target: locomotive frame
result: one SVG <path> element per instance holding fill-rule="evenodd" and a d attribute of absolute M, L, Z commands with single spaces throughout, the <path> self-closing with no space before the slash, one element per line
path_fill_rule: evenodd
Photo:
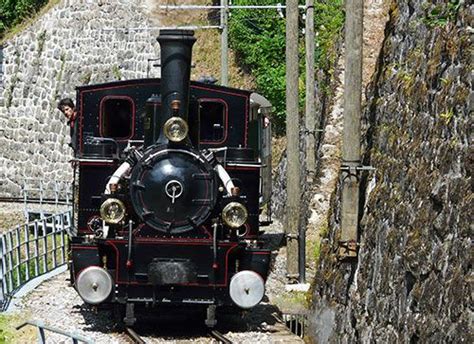
<path fill-rule="evenodd" d="M 254 307 L 262 298 L 270 261 L 270 250 L 264 248 L 259 238 L 261 226 L 272 221 L 260 221 L 261 210 L 267 204 L 270 209 L 271 179 L 270 123 L 271 104 L 263 97 L 253 92 L 189 80 L 193 32 L 185 30 L 162 30 L 158 39 L 161 46 L 162 78 L 121 81 L 77 87 L 77 140 L 71 143 L 75 149 L 74 166 L 74 234 L 71 238 L 71 282 L 85 302 L 95 305 L 111 305 L 122 312 L 121 318 L 128 326 L 136 322 L 136 308 L 170 305 L 191 305 L 207 309 L 206 325 L 215 326 L 215 309 L 220 306 L 239 306 L 244 309 Z M 175 141 L 177 135 L 186 132 L 184 136 Z"/>

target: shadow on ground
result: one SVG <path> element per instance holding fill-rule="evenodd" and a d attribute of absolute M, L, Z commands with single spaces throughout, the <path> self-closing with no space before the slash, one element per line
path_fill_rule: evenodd
<path fill-rule="evenodd" d="M 205 318 L 205 309 L 162 309 L 161 313 L 158 307 L 152 311 L 143 311 L 137 312 L 137 323 L 134 328 L 140 336 L 147 337 L 160 337 L 178 339 L 208 336 L 209 330 L 204 322 Z M 275 306 L 263 303 L 255 307 L 250 311 L 243 312 L 237 308 L 219 309 L 217 316 L 217 324 L 214 329 L 224 333 L 231 332 L 264 331 L 266 326 L 275 324 L 279 315 L 279 310 Z M 75 311 L 80 313 L 84 319 L 85 326 L 82 330 L 106 333 L 121 332 L 124 326 L 114 319 L 114 315 L 111 310 L 101 309 L 96 310 L 92 307 L 85 305 L 75 306 Z"/>

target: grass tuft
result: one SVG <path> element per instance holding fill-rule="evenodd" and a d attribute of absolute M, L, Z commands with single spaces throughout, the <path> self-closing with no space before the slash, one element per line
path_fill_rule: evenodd
<path fill-rule="evenodd" d="M 27 326 L 17 331 L 16 327 L 25 321 L 29 319 L 29 315 L 24 313 L 8 313 L 4 314 L 0 314 L 0 343 L 33 343 L 37 341 L 35 328 L 31 326 Z"/>

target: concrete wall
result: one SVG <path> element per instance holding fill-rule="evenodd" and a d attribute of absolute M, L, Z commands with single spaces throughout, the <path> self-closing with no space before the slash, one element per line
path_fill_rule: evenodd
<path fill-rule="evenodd" d="M 71 178 L 69 138 L 69 130 L 62 115 L 56 108 L 57 101 L 65 96 L 75 99 L 75 86 L 124 79 L 132 79 L 146 77 L 152 63 L 148 63 L 148 59 L 157 57 L 158 52 L 157 33 L 147 16 L 146 1 L 120 0 L 101 1 L 89 0 L 63 0 L 29 27 L 3 45 L 3 71 L 0 92 L 0 195 L 17 195 L 22 179 L 26 177 L 50 180 L 67 180 Z M 157 76 L 158 69 L 151 67 L 150 76 Z"/>

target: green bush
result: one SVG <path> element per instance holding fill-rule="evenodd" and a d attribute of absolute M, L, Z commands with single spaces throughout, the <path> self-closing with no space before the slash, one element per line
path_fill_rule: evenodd
<path fill-rule="evenodd" d="M 285 36 L 286 28 L 285 19 L 280 16 L 275 9 L 250 10 L 246 9 L 233 9 L 229 21 L 229 32 L 231 48 L 235 51 L 239 62 L 244 69 L 248 70 L 255 76 L 257 91 L 269 99 L 275 108 L 274 121 L 276 131 L 280 134 L 284 132 L 285 124 Z M 317 49 L 315 59 L 317 69 L 324 69 L 329 72 L 329 67 L 336 56 L 334 48 L 335 43 L 344 23 L 343 6 L 343 0 L 315 0 L 315 29 L 317 33 L 316 39 Z M 300 104 L 304 104 L 304 37 L 301 30 L 300 33 L 299 43 L 300 49 Z M 233 5 L 275 5 L 276 0 L 234 0 Z M 300 29 L 304 27 L 303 18 L 300 14 Z M 304 0 L 300 0 L 300 4 L 304 4 Z"/>
<path fill-rule="evenodd" d="M 44 5 L 49 1 L 47 0 L 0 0 L 0 39 L 2 39 L 6 31 L 16 25 L 20 23 L 25 19 L 31 16 L 35 13 Z"/>

